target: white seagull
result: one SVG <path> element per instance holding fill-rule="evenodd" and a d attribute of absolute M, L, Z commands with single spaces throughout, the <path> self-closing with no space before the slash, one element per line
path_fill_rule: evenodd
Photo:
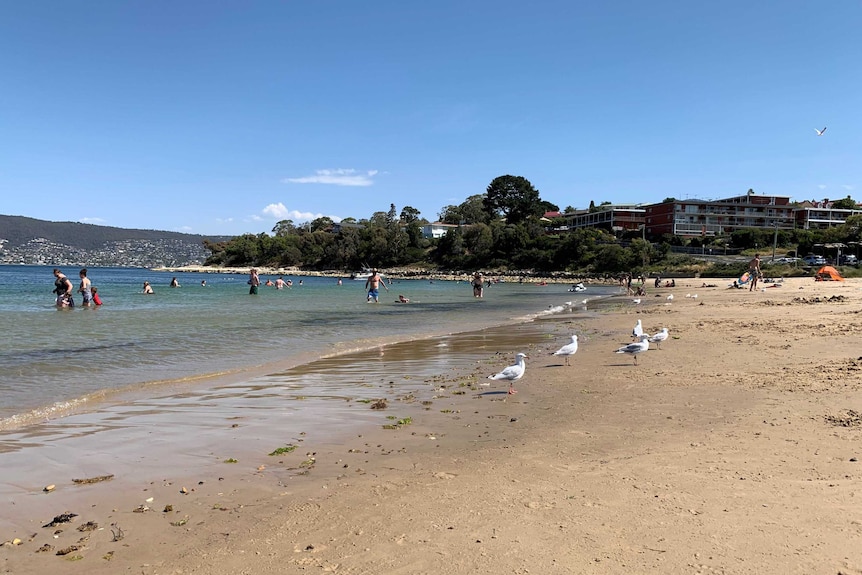
<path fill-rule="evenodd" d="M 673 294 L 669 294 L 666 299 L 669 301 L 672 301 L 674 299 L 674 295 Z"/>
<path fill-rule="evenodd" d="M 617 353 L 623 353 L 632 355 L 634 358 L 634 364 L 638 366 L 637 355 L 648 350 L 649 346 L 648 335 L 643 334 L 639 336 L 639 341 L 621 347 L 614 352 Z"/>
<path fill-rule="evenodd" d="M 560 348 L 560 349 L 553 353 L 553 355 L 558 356 L 564 356 L 565 361 L 565 365 L 570 365 L 569 361 L 569 357 L 573 355 L 577 352 L 578 348 L 578 335 L 571 335 L 571 343 L 568 344 Z"/>
<path fill-rule="evenodd" d="M 660 344 L 669 338 L 668 328 L 665 327 L 660 331 L 653 335 L 649 337 L 648 341 L 652 343 L 656 343 L 657 349 L 660 349 Z"/>
<path fill-rule="evenodd" d="M 641 299 L 639 298 L 637 298 L 632 300 L 632 302 L 636 305 L 640 304 L 641 303 Z"/>
<path fill-rule="evenodd" d="M 526 366 L 524 359 L 528 357 L 523 353 L 518 353 L 516 356 L 516 364 L 507 367 L 498 373 L 487 377 L 488 379 L 495 380 L 505 380 L 511 383 L 507 394 L 512 394 L 516 393 L 513 386 L 514 381 L 518 380 L 524 375 Z"/>
<path fill-rule="evenodd" d="M 825 127 L 821 130 L 819 130 L 815 128 L 815 130 L 817 134 L 817 136 L 822 136 L 825 132 L 827 128 Z"/>
<path fill-rule="evenodd" d="M 635 339 L 639 338 L 644 333 L 643 330 L 642 323 L 640 319 L 638 319 L 632 331 L 632 338 Z"/>

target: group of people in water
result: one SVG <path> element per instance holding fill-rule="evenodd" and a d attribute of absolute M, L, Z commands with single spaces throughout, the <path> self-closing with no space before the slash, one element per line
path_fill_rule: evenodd
<path fill-rule="evenodd" d="M 79 273 L 80 281 L 77 291 L 71 280 L 58 268 L 54 268 L 56 303 L 57 308 L 72 308 L 76 306 L 74 298 L 75 292 L 80 293 L 82 297 L 81 307 L 102 306 L 102 301 L 97 289 L 87 276 L 87 268 L 82 268 Z M 292 279 L 285 280 L 281 274 L 276 280 L 266 279 L 262 284 L 257 268 L 252 268 L 249 272 L 249 294 L 257 294 L 260 285 L 271 286 L 278 290 L 293 287 L 294 283 Z M 388 292 L 390 287 L 375 268 L 367 278 L 365 286 L 367 302 L 379 303 L 379 291 L 381 286 Z M 475 298 L 482 298 L 484 294 L 484 287 L 492 285 L 491 281 L 484 278 L 481 272 L 476 272 L 470 283 Z M 141 293 L 145 295 L 154 295 L 155 291 L 150 281 L 143 281 Z M 411 299 L 400 293 L 394 303 L 410 303 Z M 173 276 L 168 287 L 175 288 L 181 288 L 178 278 Z M 203 287 L 207 287 L 207 282 L 204 278 L 199 284 Z M 303 280 L 298 280 L 298 285 L 303 286 Z M 342 285 L 342 279 L 338 278 L 338 285 Z"/>
<path fill-rule="evenodd" d="M 53 268 L 53 274 L 55 278 L 53 293 L 56 295 L 56 306 L 59 308 L 71 308 L 75 307 L 75 302 L 74 297 L 75 289 L 71 280 L 58 268 Z M 98 293 L 97 287 L 93 286 L 90 279 L 87 276 L 87 268 L 82 268 L 79 272 L 80 282 L 77 290 L 82 296 L 82 307 L 98 306 L 102 306 L 102 301 Z"/>

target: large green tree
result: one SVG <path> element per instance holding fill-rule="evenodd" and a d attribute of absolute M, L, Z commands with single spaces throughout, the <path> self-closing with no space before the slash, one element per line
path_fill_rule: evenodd
<path fill-rule="evenodd" d="M 544 212 L 544 207 L 541 203 L 539 192 L 526 178 L 519 176 L 504 175 L 496 178 L 489 184 L 484 201 L 484 207 L 489 216 L 496 219 L 502 214 L 508 224 L 517 224 L 532 216 L 541 216 Z"/>
<path fill-rule="evenodd" d="M 470 196 L 463 202 L 457 206 L 451 205 L 444 207 L 438 217 L 441 222 L 454 225 L 465 224 L 488 223 L 489 218 L 484 205 L 485 194 L 476 194 Z"/>
<path fill-rule="evenodd" d="M 832 207 L 836 209 L 849 209 L 854 210 L 858 209 L 858 203 L 848 195 L 847 197 L 842 199 L 836 200 L 832 202 Z"/>

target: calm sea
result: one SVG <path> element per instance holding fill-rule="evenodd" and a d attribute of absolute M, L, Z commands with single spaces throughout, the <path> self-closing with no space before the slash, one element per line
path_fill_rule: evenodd
<path fill-rule="evenodd" d="M 82 404 L 110 400 L 119 392 L 152 389 L 155 384 L 192 384 L 202 376 L 257 369 L 300 365 L 327 356 L 365 350 L 384 343 L 471 331 L 548 313 L 549 308 L 563 305 L 566 301 L 616 293 L 615 287 L 591 287 L 588 294 L 567 293 L 567 285 L 500 283 L 488 288 L 485 299 L 474 299 L 468 282 L 394 280 L 377 305 L 366 303 L 364 282 L 345 279 L 294 276 L 292 289 L 279 290 L 261 285 L 258 296 L 249 295 L 246 275 L 154 272 L 146 269 L 114 268 L 90 268 L 88 274 L 105 304 L 99 308 L 56 309 L 54 305 L 52 266 L 0 266 L 0 322 L 4 327 L 0 347 L 0 428 L 17 427 L 72 412 Z M 62 269 L 78 287 L 78 268 Z M 154 285 L 154 295 L 141 294 L 144 280 Z M 399 293 L 411 299 L 409 304 L 395 303 Z M 171 277 L 177 277 L 181 287 L 169 288 Z"/>

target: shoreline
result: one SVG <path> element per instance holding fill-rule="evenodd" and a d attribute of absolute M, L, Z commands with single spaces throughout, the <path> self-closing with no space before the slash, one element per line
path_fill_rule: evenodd
<path fill-rule="evenodd" d="M 616 285 L 617 279 L 594 275 L 583 275 L 566 272 L 553 272 L 549 274 L 537 274 L 531 271 L 498 271 L 490 270 L 482 272 L 486 280 L 521 281 L 529 283 L 568 284 L 582 282 L 586 284 Z M 398 268 L 380 268 L 382 274 L 389 278 L 397 280 L 427 280 L 467 282 L 472 280 L 474 271 L 432 271 L 424 269 Z M 350 279 L 350 273 L 336 270 L 326 270 L 322 271 L 304 270 L 292 267 L 284 268 L 257 267 L 260 275 L 274 275 L 316 277 L 325 277 Z M 216 273 L 242 275 L 248 275 L 252 266 L 237 267 L 188 266 L 166 267 L 150 268 L 153 272 L 187 273 Z"/>
<path fill-rule="evenodd" d="M 222 481 L 209 476 L 183 496 L 170 476 L 142 490 L 108 482 L 83 489 L 99 494 L 99 505 L 66 528 L 57 541 L 68 543 L 83 536 L 73 529 L 95 515 L 110 516 L 81 546 L 78 562 L 34 551 L 49 538 L 47 530 L 34 528 L 38 536 L 0 549 L 0 566 L 13 573 L 42 573 L 61 565 L 66 573 L 224 573 L 317 570 L 352 573 L 571 572 L 632 573 L 862 572 L 862 532 L 853 497 L 862 494 L 862 471 L 854 413 L 862 413 L 862 367 L 856 359 L 856 314 L 862 313 L 861 282 L 814 282 L 807 278 L 762 291 L 693 288 L 700 298 L 686 298 L 678 290 L 660 289 L 636 307 L 627 296 L 614 297 L 605 308 L 581 315 L 546 316 L 528 324 L 544 334 L 529 350 L 528 369 L 514 396 L 505 395 L 505 386 L 483 388 L 484 376 L 509 363 L 511 352 L 487 330 L 467 337 L 469 347 L 485 342 L 478 361 L 421 382 L 435 397 L 403 403 L 387 379 L 373 384 L 391 400 L 389 410 L 361 410 L 374 422 L 369 430 L 340 444 L 317 440 L 311 432 L 281 466 L 264 457 L 265 466 Z M 625 343 L 637 317 L 650 331 L 669 326 L 671 339 L 640 357 L 639 365 L 611 351 Z M 580 347 L 569 368 L 551 354 L 572 331 L 581 335 Z M 391 430 L 377 426 L 388 415 L 403 417 L 402 404 L 416 412 L 411 423 Z M 113 521 L 125 528 L 125 539 L 115 543 L 106 521 Z M 147 513 L 131 511 L 152 495 L 155 499 Z M 517 340 L 517 329 L 499 329 L 500 337 Z M 161 512 L 169 500 L 177 512 Z M 32 494 L 43 501 L 59 494 Z"/>

